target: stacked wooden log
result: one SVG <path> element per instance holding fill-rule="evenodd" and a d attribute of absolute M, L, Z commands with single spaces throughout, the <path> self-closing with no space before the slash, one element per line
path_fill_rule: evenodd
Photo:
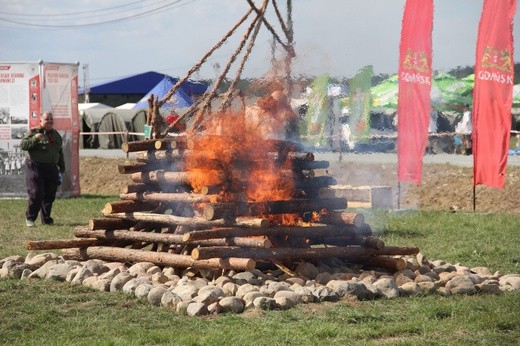
<path fill-rule="evenodd" d="M 271 140 L 273 151 L 255 155 L 253 159 L 281 163 L 286 171 L 278 174 L 290 177 L 295 187 L 292 198 L 284 200 L 252 201 L 233 184 L 229 184 L 229 173 L 215 154 L 214 162 L 205 159 L 201 164 L 210 169 L 213 179 L 195 190 L 190 184 L 190 170 L 186 158 L 196 152 L 207 150 L 185 136 L 178 136 L 155 140 L 131 142 L 123 144 L 123 152 L 138 152 L 135 161 L 118 167 L 120 173 L 130 175 L 132 182 L 126 186 L 118 201 L 107 203 L 102 210 L 103 217 L 90 220 L 88 226 L 76 227 L 73 239 L 28 242 L 26 246 L 29 250 L 62 249 L 66 258 L 79 260 L 96 259 L 124 262 L 148 261 L 160 266 L 246 270 L 277 264 L 290 268 L 302 260 L 318 262 L 328 258 L 338 258 L 351 263 L 397 270 L 404 269 L 405 261 L 397 256 L 419 253 L 417 247 L 392 247 L 373 237 L 371 229 L 360 213 L 346 212 L 347 200 L 343 198 L 320 198 L 320 189 L 326 189 L 336 181 L 330 176 L 316 173 L 321 169 L 327 169 L 329 162 L 315 161 L 313 153 L 308 153 L 299 145 L 291 142 Z M 239 157 L 231 164 L 235 169 L 249 166 L 246 158 Z M 290 226 L 280 221 L 284 216 L 292 219 Z"/>

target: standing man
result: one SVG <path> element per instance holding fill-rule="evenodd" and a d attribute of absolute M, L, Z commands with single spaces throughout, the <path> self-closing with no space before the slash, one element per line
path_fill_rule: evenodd
<path fill-rule="evenodd" d="M 456 129 L 455 127 L 455 132 L 461 135 L 464 148 L 464 153 L 467 155 L 472 155 L 472 116 L 469 104 L 466 104 L 463 109 L 463 114 L 461 122 L 457 124 Z"/>
<path fill-rule="evenodd" d="M 52 112 L 45 112 L 40 117 L 40 127 L 31 129 L 24 137 L 21 142 L 21 149 L 28 152 L 28 157 L 25 164 L 26 182 L 29 199 L 26 211 L 26 227 L 35 227 L 35 221 L 41 211 L 41 220 L 42 224 L 50 225 L 54 223 L 51 215 L 52 205 L 55 199 L 57 189 L 60 184 L 60 176 L 65 170 L 65 166 L 62 145 L 62 137 L 53 127 L 54 124 Z"/>

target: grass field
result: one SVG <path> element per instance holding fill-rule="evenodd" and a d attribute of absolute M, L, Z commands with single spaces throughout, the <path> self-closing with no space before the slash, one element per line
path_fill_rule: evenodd
<path fill-rule="evenodd" d="M 0 279 L 0 345 L 132 345 L 137 344 L 212 345 L 351 345 L 359 344 L 442 345 L 516 345 L 520 339 L 520 292 L 510 292 L 497 295 L 483 295 L 443 297 L 435 295 L 391 300 L 355 301 L 301 305 L 288 311 L 247 311 L 240 315 L 229 314 L 199 318 L 180 317 L 168 309 L 153 307 L 121 293 L 101 293 L 87 288 L 43 280 L 23 281 L 12 279 Z M 468 266 L 488 266 L 491 270 L 505 273 L 520 273 L 520 249 L 519 245 L 520 219 L 517 214 L 474 214 L 435 212 L 381 212 L 373 214 L 365 212 L 365 217 L 377 235 L 389 245 L 416 246 L 430 259 L 440 259 Z M 14 254 L 25 255 L 24 244 L 27 240 L 71 238 L 73 227 L 87 224 L 90 219 L 97 217 L 105 203 L 115 200 L 115 196 L 85 196 L 80 198 L 57 200 L 53 214 L 56 224 L 29 229 L 24 226 L 25 200 L 0 200 L 2 215 L 0 222 L 0 259 Z"/>

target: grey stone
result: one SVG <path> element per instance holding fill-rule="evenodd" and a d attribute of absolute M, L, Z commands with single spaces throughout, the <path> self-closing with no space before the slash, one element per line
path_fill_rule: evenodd
<path fill-rule="evenodd" d="M 286 279 L 285 282 L 292 286 L 296 284 L 297 285 L 301 286 L 305 286 L 305 285 L 307 281 L 305 278 L 296 276 L 295 277 L 291 277 Z"/>
<path fill-rule="evenodd" d="M 53 266 L 58 264 L 60 260 L 56 259 L 52 259 L 42 265 L 37 269 L 32 272 L 29 276 L 29 278 L 37 278 L 42 279 L 46 278 L 49 271 Z"/>
<path fill-rule="evenodd" d="M 193 316 L 191 317 L 199 316 L 203 316 L 208 314 L 209 312 L 206 305 L 202 303 L 195 302 L 191 302 L 188 306 L 186 312 L 188 316 Z"/>
<path fill-rule="evenodd" d="M 453 278 L 447 282 L 445 287 L 453 294 L 471 294 L 476 293 L 476 289 L 474 284 L 471 279 L 466 276 L 459 275 Z"/>
<path fill-rule="evenodd" d="M 182 302 L 181 298 L 172 292 L 170 291 L 166 291 L 162 296 L 161 301 L 160 303 L 162 307 L 166 307 L 169 308 L 176 309 L 178 303 Z"/>
<path fill-rule="evenodd" d="M 228 312 L 241 313 L 243 312 L 245 307 L 244 302 L 240 299 L 236 297 L 223 297 L 218 303 L 221 307 L 222 308 L 222 312 Z"/>
<path fill-rule="evenodd" d="M 505 275 L 500 278 L 499 281 L 500 287 L 502 291 L 507 291 L 520 290 L 520 275 L 518 274 L 508 274 L 510 275 Z"/>
<path fill-rule="evenodd" d="M 67 283 L 71 283 L 74 278 L 79 271 L 80 271 L 81 267 L 73 267 L 75 268 L 68 272 L 66 277 L 65 280 Z"/>
<path fill-rule="evenodd" d="M 29 275 L 33 272 L 29 269 L 25 269 L 22 273 L 20 278 L 21 280 L 28 279 Z"/>
<path fill-rule="evenodd" d="M 492 274 L 488 267 L 474 267 L 470 269 L 470 271 L 476 274 L 485 275 L 491 276 Z"/>
<path fill-rule="evenodd" d="M 325 285 L 332 279 L 332 275 L 328 272 L 321 272 L 316 276 L 315 281 L 323 285 Z"/>
<path fill-rule="evenodd" d="M 296 285 L 291 286 L 291 290 L 295 293 L 299 295 L 302 302 L 305 303 L 312 303 L 316 300 L 311 290 L 307 287 L 303 287 L 295 284 Z"/>
<path fill-rule="evenodd" d="M 156 265 L 154 265 L 146 270 L 146 273 L 149 275 L 153 275 L 159 273 L 160 273 L 162 274 L 162 270 Z"/>
<path fill-rule="evenodd" d="M 190 303 L 191 305 L 191 302 L 187 301 L 182 301 L 178 303 L 177 303 L 176 307 L 175 311 L 176 309 L 177 314 L 182 315 L 187 315 L 187 310 Z"/>
<path fill-rule="evenodd" d="M 261 285 L 263 282 L 263 280 L 258 278 L 256 274 L 255 274 L 250 271 L 243 271 L 245 272 L 240 272 L 231 277 L 236 284 L 241 285 L 246 284 L 246 283 L 254 285 Z"/>
<path fill-rule="evenodd" d="M 450 264 L 445 264 L 443 265 L 434 267 L 432 270 L 433 271 L 440 274 L 440 273 L 447 272 L 455 272 L 456 270 L 455 266 L 454 266 Z"/>
<path fill-rule="evenodd" d="M 399 286 L 401 296 L 402 295 L 410 296 L 413 295 L 417 295 L 421 293 L 421 291 L 417 283 L 413 282 L 407 282 L 402 285 Z"/>
<path fill-rule="evenodd" d="M 98 278 L 98 279 L 92 282 L 90 286 L 91 287 L 100 291 L 105 292 L 109 292 L 110 290 L 110 280 L 108 279 L 104 279 Z"/>
<path fill-rule="evenodd" d="M 125 284 L 133 278 L 133 276 L 127 271 L 123 271 L 118 274 L 111 280 L 110 291 L 111 292 L 116 292 L 122 289 Z"/>
<path fill-rule="evenodd" d="M 222 287 L 224 293 L 228 296 L 234 296 L 236 293 L 239 287 L 240 286 L 232 282 L 226 282 Z"/>
<path fill-rule="evenodd" d="M 168 276 L 165 275 L 160 271 L 152 274 L 151 275 L 151 280 L 153 284 L 164 284 L 170 280 Z M 146 273 L 149 275 L 150 275 L 150 270 Z"/>
<path fill-rule="evenodd" d="M 153 286 L 150 290 L 147 296 L 147 300 L 151 305 L 156 306 L 160 306 L 161 304 L 162 296 L 167 292 L 168 292 L 167 288 L 161 285 L 157 285 L 159 286 Z"/>
<path fill-rule="evenodd" d="M 484 283 L 479 283 L 481 284 L 476 284 L 475 287 L 478 293 L 491 294 L 498 294 L 502 293 L 498 284 Z"/>
<path fill-rule="evenodd" d="M 285 282 L 278 282 L 274 281 L 268 284 L 268 289 L 269 289 L 275 292 L 282 291 L 290 291 L 289 284 Z"/>
<path fill-rule="evenodd" d="M 83 267 L 87 269 L 93 274 L 97 276 L 98 276 L 109 271 L 110 270 L 105 264 L 103 261 L 95 259 L 90 259 L 92 260 L 87 260 L 83 265 Z"/>
<path fill-rule="evenodd" d="M 391 278 L 380 278 L 373 283 L 373 285 L 382 295 L 388 299 L 393 299 L 399 297 L 399 290 L 396 282 L 395 279 Z"/>
<path fill-rule="evenodd" d="M 311 263 L 306 262 L 302 262 L 296 267 L 295 272 L 299 275 L 300 275 L 309 279 L 315 279 L 319 273 L 319 270 Z"/>
<path fill-rule="evenodd" d="M 64 263 L 58 263 L 50 268 L 46 276 L 47 279 L 50 279 L 63 282 L 65 281 L 67 275 L 70 271 L 76 269 Z"/>
<path fill-rule="evenodd" d="M 338 294 L 328 287 L 320 285 L 310 289 L 315 297 L 315 301 L 320 302 L 334 302 L 339 300 L 339 298 Z"/>
<path fill-rule="evenodd" d="M 134 293 L 137 299 L 144 302 L 145 301 L 147 301 L 148 295 L 150 291 L 153 287 L 151 284 L 147 283 L 143 283 L 138 286 L 135 289 Z"/>
<path fill-rule="evenodd" d="M 140 263 L 136 263 L 129 268 L 128 270 L 130 274 L 135 276 L 136 275 L 144 274 L 146 273 L 148 269 L 155 266 L 156 265 L 150 262 L 138 262 Z"/>
<path fill-rule="evenodd" d="M 201 288 L 198 292 L 196 297 L 194 297 L 193 301 L 203 303 L 206 305 L 208 305 L 218 301 L 219 299 L 220 298 L 224 296 L 222 290 L 218 287 L 214 286 L 209 289 L 207 289 Z"/>
<path fill-rule="evenodd" d="M 33 265 L 37 267 L 40 267 L 50 261 L 56 261 L 56 263 L 59 263 L 59 259 L 57 255 L 53 253 L 42 253 L 44 254 L 39 254 L 34 256 L 27 261 L 27 260 L 24 262 L 30 265 Z"/>
<path fill-rule="evenodd" d="M 420 281 L 422 282 L 418 282 L 417 285 L 422 293 L 425 294 L 430 294 L 435 293 L 436 289 L 435 285 L 433 282 L 427 281 Z"/>
<path fill-rule="evenodd" d="M 136 277 L 138 278 L 133 278 L 124 284 L 122 288 L 122 292 L 129 294 L 133 294 L 138 286 L 142 284 L 151 284 L 151 282 L 146 278 L 148 277 Z"/>
<path fill-rule="evenodd" d="M 231 282 L 231 278 L 228 277 L 223 275 L 219 277 L 214 281 L 215 285 L 222 288 L 226 283 Z"/>
<path fill-rule="evenodd" d="M 298 294 L 294 292 L 290 291 L 285 291 L 281 290 L 283 291 L 278 291 L 273 298 L 278 302 L 281 298 L 289 300 L 295 305 L 299 304 L 303 302 L 301 296 Z"/>
<path fill-rule="evenodd" d="M 187 283 L 183 285 L 178 285 L 172 289 L 172 292 L 176 294 L 184 301 L 191 301 L 193 297 L 195 297 L 196 296 L 199 289 L 192 283 Z"/>
<path fill-rule="evenodd" d="M 263 310 L 272 310 L 277 309 L 278 305 L 275 300 L 275 299 L 268 297 L 262 296 L 254 299 L 253 304 L 254 307 L 259 308 Z"/>
<path fill-rule="evenodd" d="M 251 291 L 244 295 L 245 296 L 241 299 L 245 302 L 246 308 L 253 306 L 253 302 L 256 298 L 261 297 L 265 297 L 267 296 L 258 291 Z"/>
<path fill-rule="evenodd" d="M 74 277 L 70 282 L 73 285 L 78 285 L 83 283 L 85 279 L 94 275 L 87 267 L 81 267 L 77 272 Z"/>
<path fill-rule="evenodd" d="M 100 275 L 99 276 L 100 279 L 106 279 L 110 281 L 112 281 L 120 272 L 121 274 L 121 270 L 118 266 L 118 268 L 114 268 Z"/>
<path fill-rule="evenodd" d="M 239 298 L 243 298 L 247 293 L 255 291 L 259 291 L 259 287 L 251 284 L 244 284 L 240 286 L 239 286 L 235 294 L 235 296 Z"/>

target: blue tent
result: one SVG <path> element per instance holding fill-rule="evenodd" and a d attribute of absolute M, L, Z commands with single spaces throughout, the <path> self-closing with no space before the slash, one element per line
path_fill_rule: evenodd
<path fill-rule="evenodd" d="M 171 78 L 175 83 L 179 79 L 177 79 L 164 74 L 151 71 L 139 74 L 138 74 L 115 80 L 94 85 L 90 87 L 89 95 L 103 95 L 126 94 L 146 94 L 166 77 Z M 204 83 L 188 81 L 182 84 L 182 88 L 187 95 L 201 95 L 207 90 L 207 85 Z M 79 88 L 79 95 L 85 94 L 83 88 Z"/>
<path fill-rule="evenodd" d="M 152 94 L 160 100 L 169 92 L 176 83 L 179 80 L 168 76 L 164 76 L 164 78 L 156 85 L 140 100 L 136 103 L 133 109 L 139 109 L 148 108 L 148 99 Z M 164 104 L 163 107 L 168 108 L 183 108 L 188 107 L 192 105 L 194 100 L 186 92 L 183 87 L 180 87 L 174 94 L 169 101 Z"/>

